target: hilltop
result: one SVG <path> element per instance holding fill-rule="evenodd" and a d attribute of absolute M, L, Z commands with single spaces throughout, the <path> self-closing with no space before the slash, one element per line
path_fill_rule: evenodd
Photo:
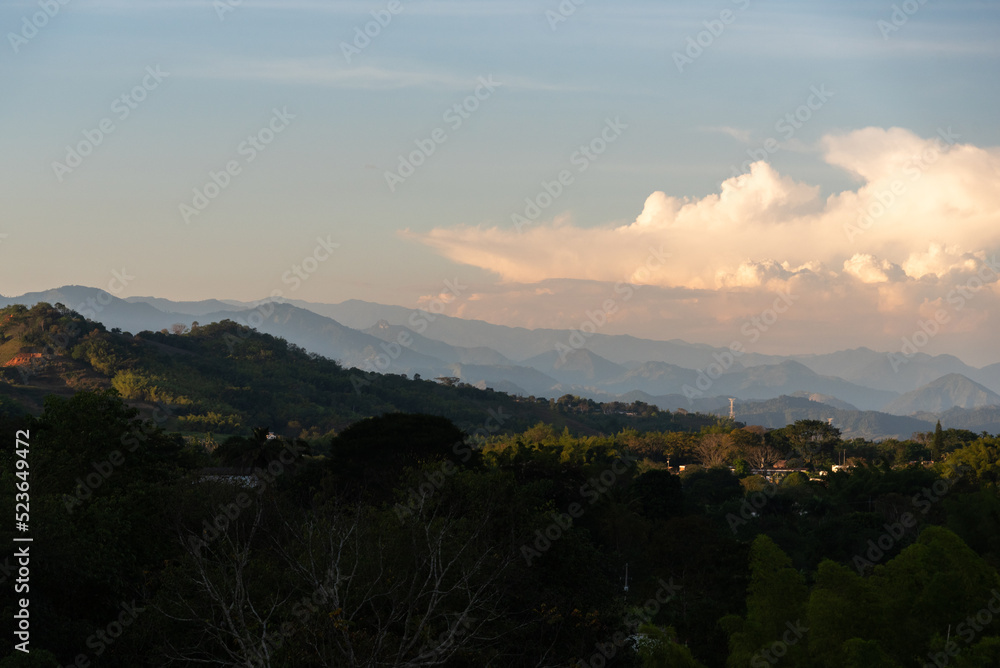
<path fill-rule="evenodd" d="M 671 413 L 640 402 L 604 404 L 568 395 L 557 400 L 516 397 L 491 389 L 481 389 L 449 377 L 427 379 L 354 370 L 272 335 L 261 333 L 228 320 L 185 330 L 125 333 L 86 319 L 61 304 L 41 303 L 29 309 L 18 304 L 0 310 L 0 394 L 31 412 L 39 412 L 45 394 L 69 395 L 81 389 L 113 389 L 148 416 L 158 410 L 167 415 L 166 428 L 184 432 L 241 433 L 263 424 L 290 438 L 315 439 L 367 417 L 402 411 L 444 416 L 471 433 L 522 430 L 542 421 L 581 434 L 609 433 L 625 427 L 685 431 L 716 423 L 715 416 Z"/>

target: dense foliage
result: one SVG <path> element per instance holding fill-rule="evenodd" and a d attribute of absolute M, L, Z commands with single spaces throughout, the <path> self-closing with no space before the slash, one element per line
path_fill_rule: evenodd
<path fill-rule="evenodd" d="M 349 371 L 268 337 L 244 334 L 224 323 L 181 334 L 118 335 L 46 305 L 47 314 L 79 329 L 74 339 L 34 338 L 42 348 L 65 342 L 32 377 L 8 376 L 0 404 L 0 486 L 4 516 L 12 518 L 17 471 L 14 433 L 28 430 L 31 491 L 31 655 L 14 651 L 11 632 L 0 637 L 0 668 L 20 666 L 444 666 L 453 667 L 606 666 L 639 667 L 994 665 L 1000 657 L 1000 438 L 944 429 L 900 442 L 844 441 L 829 423 L 805 420 L 771 432 L 698 416 L 663 414 L 642 406 L 593 405 L 573 397 L 539 402 L 445 383 L 367 376 L 356 391 Z M 180 430 L 182 415 L 236 415 L 239 424 L 228 437 Z M 3 617 L 13 619 L 15 565 L 9 551 L 0 557 Z M 47 323 L 19 310 L 4 329 L 8 342 Z M 55 380 L 72 374 L 106 385 L 89 392 Z M 35 415 L 23 413 L 10 397 L 30 407 L 34 390 L 50 390 Z M 12 545 L 13 524 L 0 523 L 0 542 Z"/>

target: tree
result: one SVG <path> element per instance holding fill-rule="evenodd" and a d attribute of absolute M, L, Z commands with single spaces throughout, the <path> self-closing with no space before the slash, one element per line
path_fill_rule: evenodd
<path fill-rule="evenodd" d="M 751 467 L 758 469 L 766 469 L 772 467 L 775 463 L 781 459 L 781 454 L 777 449 L 772 446 L 761 443 L 761 444 L 751 446 L 743 450 L 743 456 Z"/>
<path fill-rule="evenodd" d="M 629 491 L 637 496 L 642 505 L 642 511 L 645 516 L 651 519 L 664 519 L 681 514 L 683 510 L 683 495 L 681 482 L 678 476 L 672 475 L 668 471 L 660 469 L 651 469 L 638 476 L 629 487 Z"/>
<path fill-rule="evenodd" d="M 743 427 L 745 428 L 734 429 L 730 434 L 734 447 L 741 452 L 752 447 L 763 444 L 764 440 L 764 429 L 757 427 Z"/>
<path fill-rule="evenodd" d="M 384 495 L 390 492 L 403 469 L 427 462 L 448 459 L 456 463 L 465 463 L 471 459 L 472 451 L 464 446 L 465 434 L 448 419 L 438 416 L 402 413 L 392 413 L 355 422 L 332 439 L 328 469 L 335 480 L 343 486 L 356 490 L 366 489 L 371 493 Z"/>
<path fill-rule="evenodd" d="M 618 437 L 628 448 L 632 453 L 655 462 L 665 462 L 671 454 L 668 450 L 668 441 L 665 434 L 657 432 L 640 432 L 633 428 L 628 428 L 619 433 Z"/>
<path fill-rule="evenodd" d="M 808 603 L 808 624 L 810 631 L 808 642 L 810 653 L 829 668 L 838 668 L 847 664 L 848 649 L 844 644 L 853 639 L 868 640 L 878 638 L 878 630 L 883 627 L 884 613 L 883 602 L 868 580 L 860 577 L 848 567 L 826 559 L 818 566 L 815 584 Z M 859 646 L 849 652 L 856 656 L 862 653 L 863 647 Z"/>
<path fill-rule="evenodd" d="M 993 666 L 1000 665 L 1000 637 L 995 636 L 984 637 L 975 645 L 963 650 L 961 654 L 956 658 L 955 668 L 979 668 L 983 666 Z"/>
<path fill-rule="evenodd" d="M 426 497 L 409 514 L 398 515 L 389 509 L 331 503 L 313 512 L 289 514 L 278 506 L 248 508 L 213 542 L 201 542 L 190 533 L 182 539 L 189 553 L 156 607 L 162 617 L 168 657 L 175 662 L 267 667 L 317 665 L 362 667 L 440 665 L 457 656 L 480 656 L 504 634 L 500 628 L 509 613 L 503 609 L 504 581 L 517 556 L 504 541 L 503 526 L 508 509 L 489 487 L 480 486 L 478 497 L 453 504 Z"/>
<path fill-rule="evenodd" d="M 173 661 L 269 667 L 273 665 L 275 645 L 273 634 L 279 626 L 280 614 L 291 598 L 291 592 L 273 590 L 271 596 L 260 592 L 262 586 L 275 587 L 275 581 L 262 579 L 267 569 L 261 569 L 261 558 L 255 558 L 253 547 L 261 530 L 263 512 L 259 505 L 249 513 L 232 519 L 210 544 L 211 536 L 194 534 L 182 535 L 181 542 L 189 553 L 185 563 L 168 576 L 163 598 L 153 607 L 166 621 L 160 625 L 170 635 L 162 640 L 166 646 L 165 658 Z M 196 641 L 187 641 L 186 629 L 199 629 Z"/>
<path fill-rule="evenodd" d="M 688 648 L 678 643 L 676 631 L 672 627 L 663 628 L 649 624 L 639 627 L 638 654 L 644 668 L 703 668 L 702 664 L 696 661 Z"/>
<path fill-rule="evenodd" d="M 899 663 L 909 665 L 914 658 L 924 656 L 930 648 L 928 641 L 939 635 L 942 641 L 949 626 L 967 618 L 972 613 L 982 608 L 991 596 L 990 592 L 1000 587 L 1000 577 L 994 569 L 966 545 L 957 535 L 942 527 L 930 526 L 922 531 L 915 542 L 882 566 L 876 566 L 870 582 L 886 609 L 880 637 L 882 647 Z M 895 623 L 900 619 L 907 619 L 905 626 Z"/>
<path fill-rule="evenodd" d="M 685 503 L 693 509 L 703 509 L 708 506 L 714 506 L 735 498 L 742 497 L 744 493 L 742 485 L 737 477 L 726 468 L 719 467 L 710 469 L 702 469 L 689 474 L 685 473 L 682 477 Z"/>
<path fill-rule="evenodd" d="M 808 593 L 803 576 L 793 568 L 790 558 L 768 537 L 762 534 L 756 538 L 751 548 L 750 559 L 751 580 L 748 590 L 746 617 L 729 616 L 720 621 L 730 635 L 730 654 L 727 665 L 734 668 L 764 663 L 763 653 L 782 644 L 787 665 L 807 665 L 803 659 L 807 656 L 805 639 L 803 639 L 802 622 L 806 620 L 806 600 Z"/>
<path fill-rule="evenodd" d="M 83 480 L 104 462 L 112 462 L 111 471 L 117 471 L 115 461 L 124 460 L 127 473 L 123 475 L 101 475 L 101 485 L 88 485 L 96 488 L 95 494 L 121 489 L 138 480 L 167 480 L 179 473 L 177 468 L 182 444 L 179 439 L 165 435 L 160 427 L 152 422 L 139 420 L 137 410 L 127 406 L 116 392 L 110 390 L 99 393 L 80 392 L 67 399 L 51 395 L 45 399 L 45 410 L 38 426 L 40 448 L 36 448 L 34 465 L 40 472 L 35 484 L 45 484 L 44 489 L 65 494 L 74 494 Z"/>
<path fill-rule="evenodd" d="M 733 463 L 734 474 L 741 479 L 751 475 L 751 464 L 746 459 L 740 458 Z"/>
<path fill-rule="evenodd" d="M 695 454 L 705 467 L 709 468 L 727 465 L 734 452 L 731 435 L 727 434 L 705 434 L 700 439 L 694 449 Z"/>
<path fill-rule="evenodd" d="M 839 668 L 900 668 L 900 664 L 894 661 L 879 645 L 876 641 L 853 638 L 843 643 L 843 662 L 838 664 L 830 664 Z M 976 666 L 989 665 L 986 663 L 980 663 Z"/>
<path fill-rule="evenodd" d="M 138 420 L 136 411 L 127 407 L 113 391 L 98 393 L 80 392 L 69 398 L 47 396 L 43 415 L 24 426 L 30 430 L 31 494 L 31 527 L 44 527 L 45 540 L 31 545 L 31 568 L 46 575 L 31 582 L 32 619 L 37 610 L 43 622 L 32 626 L 32 657 L 43 657 L 45 648 L 61 659 L 80 653 L 81 641 L 121 613 L 122 602 L 141 601 L 154 571 L 177 552 L 163 529 L 174 506 L 174 492 L 187 465 L 178 439 L 163 434 L 154 424 Z M 114 645 L 101 660 L 109 665 L 138 665 L 130 649 L 137 636 L 130 635 Z M 0 456 L 0 486 L 14 491 L 14 468 Z M 14 493 L 6 495 L 13 515 Z"/>
<path fill-rule="evenodd" d="M 151 394 L 155 393 L 155 388 L 151 386 L 149 380 L 141 374 L 133 371 L 119 371 L 114 377 L 111 382 L 112 388 L 116 390 L 124 399 L 141 401 L 151 398 Z"/>
<path fill-rule="evenodd" d="M 993 437 L 980 439 L 971 444 L 954 451 L 949 454 L 945 463 L 946 478 L 956 480 L 962 478 L 975 480 L 981 485 L 1000 483 L 1000 437 Z"/>
<path fill-rule="evenodd" d="M 932 459 L 936 461 L 941 457 L 944 446 L 944 438 L 942 426 L 940 420 L 938 420 L 935 429 L 931 449 L 931 453 Z"/>
<path fill-rule="evenodd" d="M 816 420 L 798 420 L 793 424 L 771 433 L 772 439 L 783 440 L 798 456 L 811 464 L 817 461 L 830 458 L 835 448 L 840 442 L 840 430 L 824 421 Z"/>
<path fill-rule="evenodd" d="M 289 446 L 282 438 L 269 438 L 270 433 L 270 427 L 254 427 L 250 438 L 236 437 L 230 438 L 216 450 L 216 456 L 222 464 L 246 470 L 259 469 L 266 470 L 273 462 L 281 460 L 283 451 L 288 450 Z"/>

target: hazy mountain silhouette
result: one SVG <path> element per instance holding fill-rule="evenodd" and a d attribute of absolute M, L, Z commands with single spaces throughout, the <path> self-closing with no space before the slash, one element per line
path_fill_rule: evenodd
<path fill-rule="evenodd" d="M 218 299 L 182 303 L 154 297 L 133 297 L 123 300 L 101 290 L 79 286 L 68 286 L 0 300 L 0 304 L 59 302 L 89 318 L 126 331 L 160 330 L 175 325 L 230 320 L 249 326 L 350 366 L 393 374 L 450 375 L 470 384 L 553 398 L 569 393 L 605 401 L 626 397 L 645 397 L 689 409 L 728 407 L 728 396 L 744 401 L 772 399 L 782 395 L 816 395 L 843 410 L 881 408 L 892 402 L 895 411 L 947 410 L 953 406 L 978 405 L 991 400 L 986 393 L 968 404 L 961 388 L 952 388 L 942 400 L 895 401 L 900 393 L 912 392 L 943 376 L 958 373 L 987 392 L 1000 390 L 1000 363 L 976 370 L 952 356 L 917 353 L 894 370 L 887 354 L 864 348 L 814 355 L 774 356 L 747 353 L 727 361 L 725 373 L 711 380 L 703 371 L 718 371 L 720 360 L 727 360 L 727 349 L 677 340 L 658 341 L 598 333 L 587 336 L 572 330 L 526 329 L 457 318 L 416 309 L 351 300 L 334 305 L 301 301 L 252 303 Z"/>
<path fill-rule="evenodd" d="M 971 409 L 990 406 L 1000 406 L 1000 395 L 960 374 L 952 373 L 941 377 L 915 390 L 902 395 L 884 407 L 885 412 L 897 415 L 911 415 L 922 412 L 937 413 L 956 408 Z"/>

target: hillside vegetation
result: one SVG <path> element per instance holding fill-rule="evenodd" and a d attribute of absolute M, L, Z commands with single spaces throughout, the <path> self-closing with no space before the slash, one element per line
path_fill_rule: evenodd
<path fill-rule="evenodd" d="M 602 404 L 572 396 L 542 401 L 472 388 L 447 378 L 435 381 L 361 375 L 276 339 L 224 322 L 181 332 L 111 333 L 58 305 L 1 311 L 3 354 L 26 363 L 4 368 L 0 396 L 0 433 L 24 441 L 0 451 L 0 488 L 30 490 L 31 655 L 15 651 L 11 633 L 0 639 L 0 668 L 226 666 L 293 668 L 348 666 L 703 668 L 772 665 L 806 668 L 900 668 L 951 657 L 956 668 L 995 665 L 1000 656 L 1000 616 L 992 616 L 1000 583 L 1000 438 L 937 426 L 903 441 L 844 440 L 838 427 L 808 418 L 771 431 L 706 416 L 660 412 L 645 404 Z M 6 585 L 0 612 L 10 620 L 23 605 Z M 17 574 L 15 559 L 0 557 L 0 580 Z M 0 494 L 0 513 L 14 517 L 15 494 Z M 18 534 L 12 521 L 0 526 L 0 540 L 10 545 Z"/>
<path fill-rule="evenodd" d="M 489 389 L 481 390 L 449 379 L 411 379 L 398 375 L 371 374 L 351 369 L 275 337 L 224 321 L 181 332 L 142 332 L 133 336 L 105 328 L 59 305 L 39 304 L 30 309 L 15 305 L 0 310 L 0 367 L 21 353 L 44 353 L 26 365 L 0 369 L 0 392 L 36 414 L 46 393 L 67 396 L 80 389 L 113 389 L 147 416 L 155 414 L 164 427 L 175 431 L 220 434 L 248 433 L 255 426 L 266 426 L 289 438 L 317 439 L 366 417 L 399 411 L 445 416 L 471 433 L 521 430 L 541 421 L 582 434 L 611 433 L 626 427 L 691 432 L 716 422 L 716 417 L 669 413 L 640 402 L 604 404 L 567 395 L 557 400 L 516 397 Z"/>

